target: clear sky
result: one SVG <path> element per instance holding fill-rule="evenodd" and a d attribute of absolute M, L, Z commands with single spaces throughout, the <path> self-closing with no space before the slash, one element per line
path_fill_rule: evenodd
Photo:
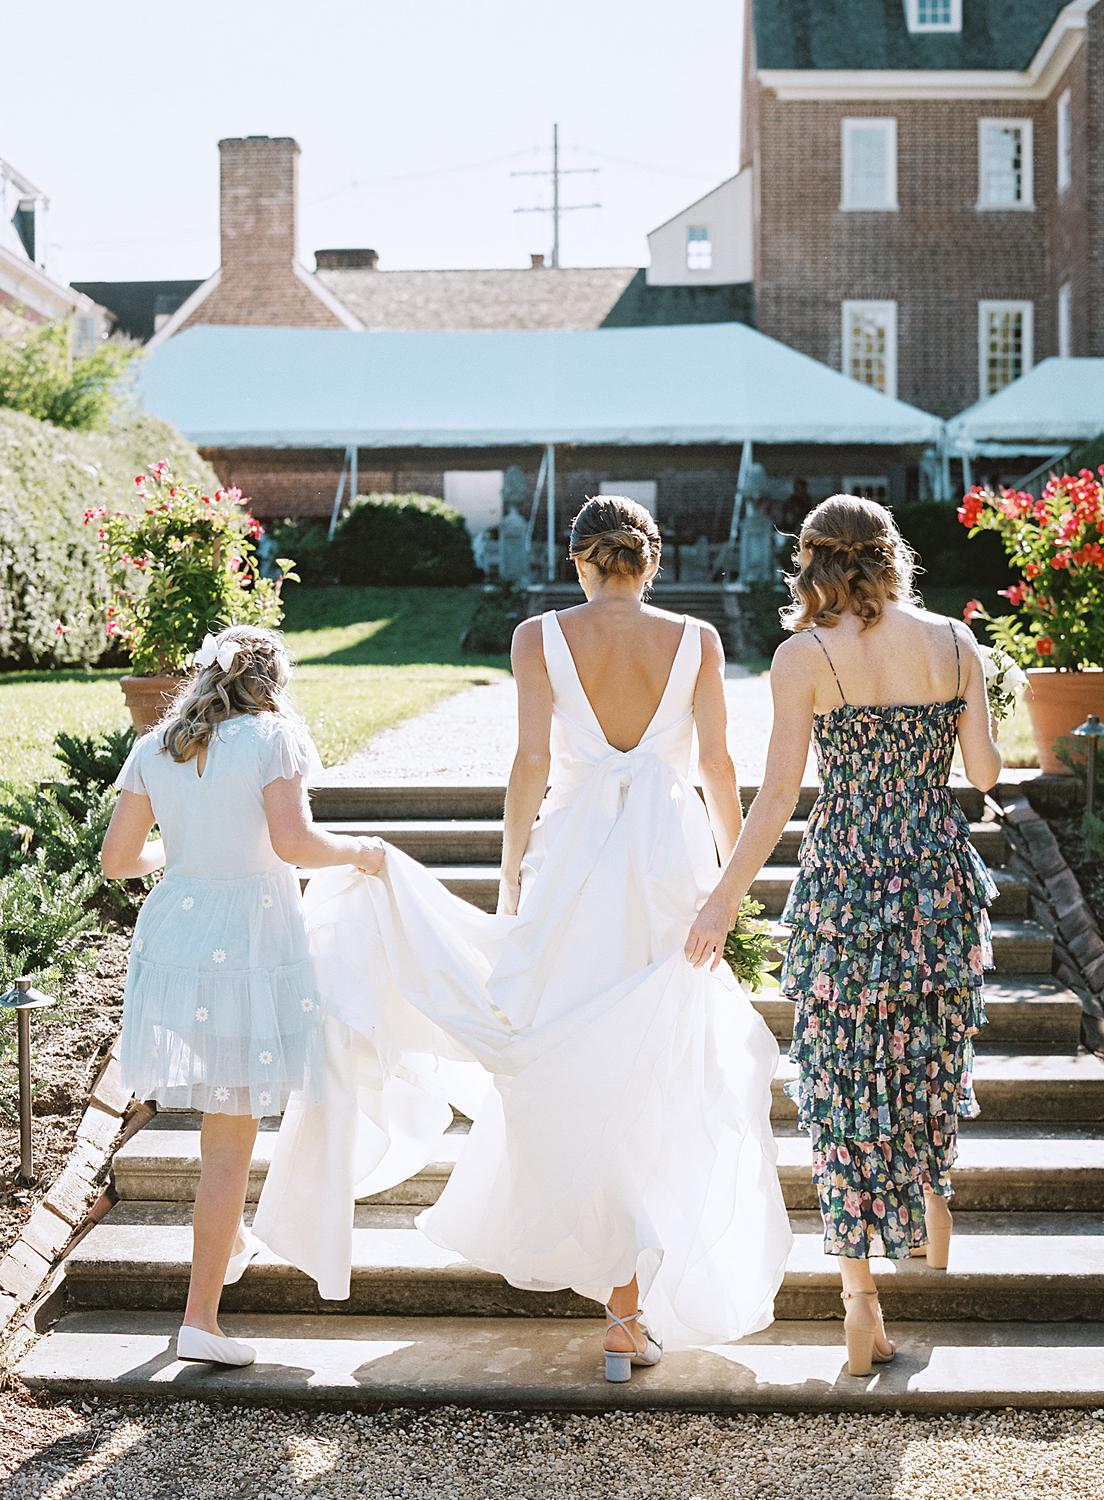
<path fill-rule="evenodd" d="M 564 180 L 564 200 L 603 207 L 564 216 L 562 264 L 645 264 L 647 231 L 737 169 L 741 0 L 403 0 L 106 0 L 99 6 L 67 0 L 11 0 L 4 8 L 0 153 L 50 196 L 51 271 L 67 280 L 204 277 L 217 265 L 217 139 L 248 134 L 292 135 L 300 142 L 300 256 L 309 267 L 320 246 L 372 246 L 389 268 L 526 265 L 529 253 L 550 248 L 549 216 L 513 213 L 515 206 L 549 202 L 547 181 L 509 175 L 549 165 L 552 121 L 560 121 L 564 165 L 602 170 Z"/>

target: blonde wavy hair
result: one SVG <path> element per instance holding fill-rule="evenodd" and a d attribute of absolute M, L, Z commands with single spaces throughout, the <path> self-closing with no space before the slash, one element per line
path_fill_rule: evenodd
<path fill-rule="evenodd" d="M 835 495 L 814 506 L 803 522 L 794 559 L 796 571 L 786 579 L 793 603 L 780 613 L 783 625 L 794 633 L 818 626 L 833 627 L 847 614 L 857 614 L 864 629 L 879 619 L 887 602 L 914 601 L 913 580 L 916 567 L 915 554 L 900 532 L 890 511 L 876 502 L 851 495 Z"/>
<path fill-rule="evenodd" d="M 197 667 L 183 684 L 157 729 L 164 748 L 177 763 L 193 759 L 209 742 L 219 723 L 233 716 L 274 712 L 298 720 L 285 694 L 291 675 L 291 663 L 282 639 L 275 632 L 247 625 L 225 627 L 215 638 L 216 649 L 232 643 L 237 649 L 227 670 L 216 660 L 206 667 Z"/>
<path fill-rule="evenodd" d="M 601 495 L 588 499 L 572 521 L 568 556 L 573 560 L 587 562 L 607 576 L 639 577 L 661 558 L 661 537 L 653 517 L 645 507 L 625 496 Z"/>

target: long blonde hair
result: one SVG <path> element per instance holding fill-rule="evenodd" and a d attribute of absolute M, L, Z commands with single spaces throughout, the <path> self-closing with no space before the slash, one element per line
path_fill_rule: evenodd
<path fill-rule="evenodd" d="M 795 560 L 796 572 L 786 578 L 793 601 L 780 615 L 786 628 L 795 632 L 819 626 L 834 627 L 845 614 L 857 614 L 864 629 L 879 619 L 886 603 L 912 601 L 916 556 L 900 532 L 890 511 L 875 501 L 850 495 L 835 495 L 819 503 L 807 515 L 801 529 Z"/>
<path fill-rule="evenodd" d="M 230 665 L 224 669 L 216 659 L 206 666 L 199 667 L 186 679 L 157 729 L 164 750 L 180 763 L 191 760 L 207 745 L 220 722 L 234 716 L 273 712 L 297 719 L 285 693 L 291 676 L 290 658 L 279 634 L 246 624 L 227 627 L 215 637 L 216 649 L 230 645 L 236 648 Z"/>

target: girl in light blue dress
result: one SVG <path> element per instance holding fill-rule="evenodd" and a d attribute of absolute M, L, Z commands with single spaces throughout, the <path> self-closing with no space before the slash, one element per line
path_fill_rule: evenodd
<path fill-rule="evenodd" d="M 373 874 L 384 860 L 379 841 L 330 836 L 313 827 L 306 791 L 307 779 L 322 767 L 308 733 L 286 698 L 291 663 L 276 634 L 237 625 L 205 639 L 190 676 L 161 724 L 136 742 L 117 780 L 122 792 L 102 847 L 101 864 L 109 879 L 137 878 L 165 868 L 137 918 L 127 972 L 121 1054 L 125 1083 L 136 1096 L 170 1108 L 202 1111 L 201 1172 L 194 1210 L 194 1251 L 188 1302 L 178 1340 L 178 1356 L 232 1364 L 250 1364 L 254 1351 L 222 1335 L 217 1319 L 221 1288 L 240 1277 L 255 1249 L 241 1222 L 250 1164 L 260 1117 L 281 1114 L 291 1090 L 316 1091 L 321 1061 L 321 1025 L 296 868 L 354 864 Z M 155 822 L 161 837 L 148 841 Z"/>

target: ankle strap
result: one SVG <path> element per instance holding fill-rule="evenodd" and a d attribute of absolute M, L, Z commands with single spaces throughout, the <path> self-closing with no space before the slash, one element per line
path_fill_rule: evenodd
<path fill-rule="evenodd" d="M 638 1321 L 642 1315 L 642 1310 L 640 1309 L 624 1318 L 619 1317 L 611 1312 L 613 1311 L 606 1305 L 605 1310 L 608 1320 L 608 1327 L 620 1326 L 630 1332 L 627 1325 L 632 1322 Z"/>
<path fill-rule="evenodd" d="M 841 1293 L 841 1300 L 845 1302 L 859 1296 L 878 1298 L 879 1294 L 878 1289 L 873 1290 L 855 1291 L 846 1291 Z"/>

